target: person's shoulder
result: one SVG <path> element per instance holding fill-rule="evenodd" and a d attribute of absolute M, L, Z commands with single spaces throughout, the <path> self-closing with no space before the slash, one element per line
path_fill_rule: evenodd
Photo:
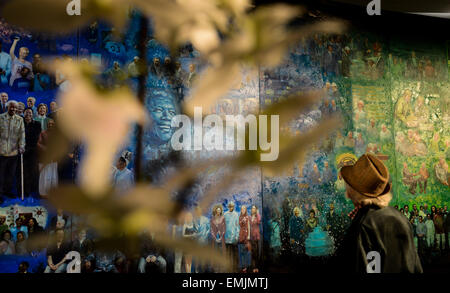
<path fill-rule="evenodd" d="M 409 222 L 407 218 L 403 215 L 396 209 L 390 206 L 382 208 L 369 208 L 366 216 L 363 222 L 366 225 L 375 226 L 379 227 L 380 226 L 390 225 L 398 227 L 409 227 Z"/>
<path fill-rule="evenodd" d="M 386 207 L 380 208 L 372 207 L 374 208 L 369 208 L 368 215 L 368 217 L 379 217 L 381 216 L 386 217 L 384 216 L 391 217 L 395 217 L 400 216 L 404 217 L 401 212 L 394 208 L 395 207 L 388 206 Z"/>

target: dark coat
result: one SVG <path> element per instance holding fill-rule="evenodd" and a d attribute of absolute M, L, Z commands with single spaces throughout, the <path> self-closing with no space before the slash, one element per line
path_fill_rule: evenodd
<path fill-rule="evenodd" d="M 25 130 L 25 135 L 26 143 L 25 150 L 27 154 L 30 153 L 34 155 L 36 155 L 37 148 L 37 144 L 41 130 L 41 124 L 38 122 L 33 120 L 29 123 L 24 122 Z"/>
<path fill-rule="evenodd" d="M 376 206 L 366 206 L 358 211 L 338 251 L 334 264 L 339 271 L 344 271 L 352 273 L 365 273 L 368 264 L 367 257 L 368 252 L 373 251 L 379 252 L 381 257 L 381 273 L 421 273 L 423 272 L 413 239 L 413 232 L 408 221 L 399 211 L 392 207 L 380 208 Z"/>

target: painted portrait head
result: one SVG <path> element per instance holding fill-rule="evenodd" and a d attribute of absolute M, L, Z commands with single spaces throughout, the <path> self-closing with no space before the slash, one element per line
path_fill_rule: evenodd
<path fill-rule="evenodd" d="M 229 201 L 231 202 L 228 202 L 227 206 L 229 211 L 232 212 L 234 211 L 235 207 L 235 205 L 233 201 Z"/>
<path fill-rule="evenodd" d="M 212 216 L 214 217 L 218 217 L 223 215 L 223 209 L 222 205 L 218 204 L 214 206 L 212 212 Z"/>
<path fill-rule="evenodd" d="M 24 59 L 28 57 L 29 53 L 29 49 L 26 47 L 21 47 L 19 50 L 19 57 L 20 59 Z"/>
<path fill-rule="evenodd" d="M 36 100 L 34 97 L 28 97 L 27 102 L 27 106 L 31 108 L 33 108 L 35 104 Z"/>
<path fill-rule="evenodd" d="M 360 100 L 357 102 L 357 105 L 358 109 L 362 111 L 364 108 L 364 102 Z"/>
<path fill-rule="evenodd" d="M 240 209 L 240 213 L 242 216 L 246 216 L 247 214 L 247 207 L 244 205 L 242 205 Z"/>
<path fill-rule="evenodd" d="M 294 216 L 299 217 L 300 215 L 300 211 L 299 207 L 295 207 L 293 211 L 294 215 Z"/>
<path fill-rule="evenodd" d="M 258 207 L 257 209 L 256 205 L 252 205 L 251 209 L 251 213 L 252 217 L 253 215 L 255 216 L 259 214 Z"/>
<path fill-rule="evenodd" d="M 403 94 L 403 96 L 407 102 L 409 102 L 411 98 L 412 94 L 411 90 L 410 89 L 406 89 Z"/>
<path fill-rule="evenodd" d="M 47 105 L 43 103 L 39 104 L 39 105 L 37 110 L 39 115 L 43 116 L 47 114 Z"/>
<path fill-rule="evenodd" d="M 3 91 L 0 95 L 1 99 L 1 102 L 4 104 L 6 104 L 8 100 L 9 97 L 8 93 L 4 92 Z"/>
<path fill-rule="evenodd" d="M 167 143 L 171 138 L 173 134 L 174 130 L 171 126 L 172 119 L 178 112 L 177 106 L 173 95 L 170 91 L 166 90 L 159 89 L 151 91 L 147 97 L 147 104 L 152 120 L 152 137 L 159 142 L 154 142 L 152 143 L 162 144 Z"/>

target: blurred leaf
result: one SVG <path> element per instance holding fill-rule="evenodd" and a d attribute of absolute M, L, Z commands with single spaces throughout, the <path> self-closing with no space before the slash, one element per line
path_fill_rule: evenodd
<path fill-rule="evenodd" d="M 283 58 L 286 53 L 287 49 L 301 40 L 317 33 L 332 34 L 337 34 L 341 33 L 345 30 L 346 26 L 345 22 L 338 20 L 333 21 L 324 21 L 302 26 L 302 27 L 287 31 L 283 33 L 277 33 L 278 29 L 273 30 L 273 38 L 262 36 L 263 40 L 258 49 L 253 56 L 254 62 L 263 66 L 272 67 L 279 65 L 283 59 Z M 284 37 L 274 37 L 277 35 L 284 35 Z"/>
<path fill-rule="evenodd" d="M 98 199 L 94 199 L 77 186 L 71 185 L 62 185 L 50 191 L 49 201 L 56 207 L 75 214 L 83 216 L 84 221 L 86 221 L 86 225 L 99 232 L 103 236 L 111 236 L 122 231 L 116 231 L 120 223 L 120 217 L 126 210 L 116 204 L 111 200 L 112 190 L 99 197 L 98 195 Z"/>
<path fill-rule="evenodd" d="M 286 136 L 280 137 L 280 148 L 277 160 L 272 162 L 266 161 L 258 161 L 258 163 L 262 168 L 263 173 L 268 176 L 278 176 L 292 167 L 294 163 L 298 161 L 302 162 L 305 156 L 311 150 L 310 146 L 318 142 L 322 138 L 333 131 L 342 124 L 340 122 L 337 118 L 331 118 L 322 122 L 317 126 L 308 132 L 295 136 Z"/>
<path fill-rule="evenodd" d="M 56 123 L 55 126 L 48 137 L 48 140 L 46 146 L 46 151 L 39 154 L 39 161 L 45 165 L 53 162 L 57 162 L 68 154 L 70 145 L 70 141 L 69 140 L 60 129 Z"/>
<path fill-rule="evenodd" d="M 252 166 L 260 166 L 267 175 L 279 175 L 296 161 L 301 160 L 315 143 L 325 134 L 339 125 L 334 118 L 324 122 L 309 132 L 295 137 L 282 133 L 272 133 L 269 137 L 280 134 L 280 150 L 277 161 L 261 163 L 262 150 L 241 152 L 236 158 L 211 160 L 180 168 L 178 173 L 168 179 L 164 187 L 140 185 L 121 197 L 116 197 L 110 185 L 110 172 L 116 153 L 125 141 L 131 125 L 135 122 L 142 124 L 146 123 L 146 112 L 129 89 L 121 88 L 112 91 L 100 89 L 94 78 L 99 71 L 85 64 L 81 65 L 71 62 L 56 64 L 56 69 L 66 76 L 72 87 L 60 97 L 63 114 L 58 120 L 58 127 L 48 146 L 49 150 L 44 158 L 47 163 L 67 154 L 68 141 L 80 140 L 86 145 L 86 152 L 81 165 L 81 186 L 60 186 L 50 192 L 50 201 L 56 206 L 75 213 L 86 215 L 90 226 L 100 233 L 99 245 L 118 245 L 128 241 L 135 247 L 138 234 L 145 229 L 155 233 L 155 241 L 168 248 L 182 251 L 203 262 L 210 262 L 230 268 L 229 259 L 211 247 L 206 247 L 185 239 L 174 239 L 167 231 L 168 224 L 182 208 L 178 202 L 172 200 L 174 192 L 179 192 L 185 197 L 189 196 L 189 189 L 205 171 L 223 167 L 227 170 L 219 182 L 207 190 L 199 205 L 206 210 L 217 196 L 227 189 Z M 82 0 L 82 16 L 67 16 L 66 11 L 67 1 L 41 0 L 13 0 L 4 5 L 2 13 L 8 21 L 27 28 L 59 33 L 71 31 L 98 18 L 107 20 L 119 29 L 127 22 L 128 4 L 135 5 L 153 20 L 157 39 L 166 44 L 173 50 L 188 42 L 192 43 L 209 65 L 194 83 L 191 94 L 184 105 L 188 114 L 192 115 L 196 106 L 208 109 L 231 88 L 241 81 L 241 65 L 260 66 L 276 66 L 281 62 L 290 46 L 314 33 L 340 33 L 346 25 L 340 21 L 326 21 L 288 29 L 289 23 L 305 11 L 301 8 L 284 4 L 278 4 L 258 8 L 247 14 L 250 0 L 181 0 L 177 1 L 159 0 Z M 319 97 L 321 91 L 294 94 L 281 102 L 266 109 L 262 114 L 269 115 L 279 115 L 281 125 L 285 125 Z"/>
<path fill-rule="evenodd" d="M 46 233 L 36 233 L 32 235 L 34 236 L 27 239 L 27 250 L 30 251 L 41 251 L 46 248 L 48 247 L 49 241 L 51 237 Z"/>
<path fill-rule="evenodd" d="M 195 164 L 178 168 L 176 173 L 167 179 L 164 183 L 164 185 L 167 190 L 174 191 L 184 187 L 188 183 L 198 178 L 200 174 L 208 169 L 213 168 L 216 166 L 222 166 L 229 162 L 229 158 L 214 158 L 216 159 L 211 159 L 196 161 Z"/>
<path fill-rule="evenodd" d="M 292 167 L 296 161 L 302 161 L 305 155 L 311 150 L 310 146 L 317 142 L 325 135 L 331 132 L 341 124 L 337 118 L 332 118 L 323 122 L 310 131 L 306 133 L 296 136 L 285 134 L 280 135 L 280 146 L 278 158 L 274 161 L 261 161 L 261 154 L 266 152 L 261 150 L 251 151 L 243 151 L 235 158 L 229 161 L 227 165 L 231 170 L 221 177 L 221 180 L 206 192 L 199 205 L 204 209 L 208 208 L 218 194 L 227 189 L 234 181 L 245 173 L 248 167 L 258 166 L 262 167 L 263 173 L 268 176 L 279 176 Z"/>
<path fill-rule="evenodd" d="M 277 44 L 281 42 L 289 42 L 294 43 L 294 40 L 290 40 L 287 31 L 287 25 L 294 17 L 298 16 L 302 13 L 302 9 L 297 6 L 282 4 L 276 4 L 264 7 L 260 7 L 256 9 L 243 18 L 236 29 L 212 54 L 217 53 L 224 57 L 222 62 L 226 63 L 234 60 L 238 60 L 250 62 L 254 65 L 258 65 L 258 62 L 269 62 L 259 57 L 258 53 L 272 44 Z M 278 54 L 284 54 L 287 48 L 283 48 Z"/>
<path fill-rule="evenodd" d="M 216 29 L 214 25 L 210 23 L 207 19 L 198 22 L 194 25 L 190 26 L 182 26 L 177 32 L 177 36 L 180 40 L 179 43 L 187 43 L 189 40 L 198 51 L 206 53 L 218 47 L 220 43 L 219 36 Z"/>
<path fill-rule="evenodd" d="M 325 91 L 321 90 L 317 90 L 315 91 L 309 91 L 302 93 L 294 93 L 288 96 L 281 101 L 278 102 L 271 105 L 262 112 L 261 111 L 261 115 L 279 115 L 279 120 L 280 126 L 283 126 L 290 122 L 294 119 L 298 117 L 301 112 L 305 111 L 305 108 L 313 104 L 323 97 Z"/>
<path fill-rule="evenodd" d="M 135 243 L 136 235 L 127 235 L 123 233 L 119 234 L 113 234 L 107 237 L 104 236 L 95 240 L 95 250 L 105 252 L 114 252 L 119 251 L 123 253 L 127 253 L 127 256 L 131 251 L 131 253 L 136 252 L 140 252 L 140 245 Z"/>
<path fill-rule="evenodd" d="M 78 214 L 91 215 L 89 214 L 104 213 L 105 211 L 114 212 L 114 207 L 108 197 L 108 195 L 112 194 L 112 190 L 100 198 L 102 199 L 93 199 L 84 192 L 83 190 L 76 186 L 72 185 L 59 185 L 58 187 L 51 190 L 49 196 L 49 201 L 56 207 Z"/>
<path fill-rule="evenodd" d="M 286 26 L 294 17 L 299 16 L 304 11 L 298 7 L 282 4 L 277 4 L 266 7 L 258 8 L 244 19 L 238 30 L 234 32 L 214 49 L 209 50 L 210 54 L 206 56 L 212 64 L 195 83 L 190 96 L 187 100 L 185 110 L 189 115 L 193 115 L 194 107 L 202 107 L 207 110 L 236 83 L 241 80 L 240 66 L 241 62 L 255 66 L 274 66 L 279 64 L 283 59 L 289 47 L 308 35 L 319 32 L 334 33 L 342 32 L 345 26 L 341 21 L 331 21 L 306 25 L 297 29 L 288 30 Z"/>
<path fill-rule="evenodd" d="M 195 82 L 193 87 L 192 92 L 185 105 L 185 110 L 188 115 L 194 115 L 194 107 L 202 107 L 203 111 L 206 109 L 210 109 L 212 105 L 228 91 L 232 86 L 241 81 L 241 69 L 238 63 L 231 62 L 217 68 L 211 67 L 207 68 Z"/>
<path fill-rule="evenodd" d="M 271 27 L 259 30 L 264 31 L 269 31 L 265 34 L 260 36 L 260 42 L 252 57 L 254 59 L 253 63 L 269 67 L 274 67 L 280 64 L 288 49 L 303 39 L 317 33 L 335 34 L 342 33 L 346 26 L 344 22 L 336 20 L 334 21 L 325 21 L 304 25 L 298 28 L 286 30 L 288 29 L 283 30 L 279 27 Z M 268 19 L 261 23 L 271 22 Z"/>
<path fill-rule="evenodd" d="M 289 47 L 295 44 L 304 38 L 317 33 L 342 33 L 346 27 L 346 22 L 338 20 L 333 20 L 304 25 L 300 27 L 292 28 L 287 27 L 288 23 L 303 13 L 303 9 L 298 7 L 284 4 L 276 4 L 265 7 L 261 7 L 257 9 L 244 18 L 239 26 L 239 29 L 222 42 L 218 48 L 210 53 L 210 59 L 217 59 L 224 63 L 239 60 L 255 66 L 264 66 L 273 67 L 278 65 L 283 59 Z"/>
<path fill-rule="evenodd" d="M 167 219 L 168 218 L 150 211 L 147 206 L 147 208 L 136 208 L 131 212 L 125 215 L 121 219 L 119 227 L 121 231 L 132 234 L 137 234 L 147 230 L 152 232 L 161 233 L 166 231 L 168 222 L 167 223 Z"/>
<path fill-rule="evenodd" d="M 212 265 L 220 266 L 225 269 L 231 269 L 229 258 L 225 255 L 222 255 L 218 250 L 214 249 L 210 246 L 203 246 L 193 241 L 180 238 L 174 238 L 165 231 L 158 233 L 154 233 L 154 241 L 164 249 L 180 251 L 184 254 L 189 254 L 202 263 L 214 264 Z M 136 234 L 122 233 L 106 237 L 102 237 L 95 241 L 95 246 L 97 250 L 108 251 L 115 251 L 119 250 L 128 254 L 137 254 L 141 252 L 140 233 Z"/>
<path fill-rule="evenodd" d="M 155 242 L 156 242 L 165 247 L 181 251 L 185 254 L 189 254 L 193 256 L 193 258 L 197 259 L 202 262 L 220 266 L 224 269 L 229 271 L 231 269 L 231 265 L 230 258 L 210 246 L 204 246 L 190 240 L 182 239 L 178 238 L 174 239 L 170 235 L 161 233 L 162 234 L 155 234 Z"/>
<path fill-rule="evenodd" d="M 155 241 L 163 246 L 167 249 L 173 249 L 180 250 L 202 260 L 203 261 L 227 267 L 229 263 L 225 256 L 221 255 L 215 250 L 209 247 L 202 246 L 193 241 L 182 239 L 173 239 L 168 233 L 168 223 L 169 217 L 164 214 L 170 212 L 170 204 L 169 199 L 164 191 L 157 191 L 140 186 L 130 193 L 130 199 L 126 196 L 122 199 L 116 200 L 113 198 L 102 197 L 101 199 L 93 199 L 78 188 L 74 186 L 63 186 L 51 191 L 50 200 L 54 206 L 75 213 L 84 215 L 89 218 L 89 226 L 95 229 L 99 234 L 99 239 L 96 240 L 97 248 L 114 250 L 121 246 L 123 241 L 129 241 L 136 238 L 143 231 L 147 231 L 155 233 Z M 45 247 L 47 243 L 47 237 L 36 243 Z M 128 246 L 125 248 L 135 251 L 135 247 Z"/>
<path fill-rule="evenodd" d="M 251 13 L 254 17 L 264 22 L 267 27 L 277 27 L 281 25 L 285 25 L 289 23 L 293 18 L 301 16 L 305 12 L 304 8 L 297 5 L 293 5 L 282 3 L 277 3 L 275 4 L 267 5 L 259 7 Z"/>
<path fill-rule="evenodd" d="M 248 9 L 252 7 L 251 1 L 247 0 L 219 0 L 218 2 L 224 7 L 229 9 L 233 12 L 234 16 L 241 17 L 244 12 Z"/>
<path fill-rule="evenodd" d="M 274 161 L 270 162 L 261 162 L 261 154 L 268 153 L 259 149 L 254 151 L 250 150 L 240 152 L 238 156 L 232 159 L 229 158 L 219 166 L 228 166 L 231 170 L 222 177 L 220 181 L 207 191 L 201 201 L 200 206 L 204 209 L 208 208 L 218 194 L 229 187 L 233 182 L 243 174 L 248 167 L 257 166 L 261 166 L 265 172 L 271 175 L 279 175 L 287 169 L 291 168 L 294 160 L 301 160 L 309 149 L 309 146 L 317 141 L 324 135 L 331 131 L 340 124 L 334 119 L 320 123 L 316 128 L 309 132 L 293 138 L 292 135 L 278 133 L 280 146 L 278 158 Z M 264 115 L 279 115 L 280 126 L 287 124 L 295 118 L 309 106 L 316 102 L 323 94 L 322 90 L 291 94 L 280 102 L 272 105 L 259 114 Z M 249 133 L 248 128 L 245 132 L 246 144 L 249 142 Z M 267 129 L 269 136 L 269 141 L 276 136 Z M 267 128 L 267 125 L 260 125 L 258 121 L 258 133 L 261 126 Z M 269 126 L 271 121 L 268 121 Z"/>
<path fill-rule="evenodd" d="M 137 186 L 126 194 L 122 196 L 118 201 L 118 205 L 128 209 L 133 210 L 137 208 L 162 214 L 168 214 L 173 207 L 173 203 L 171 200 L 169 191 L 165 189 L 153 187 L 146 185 L 141 184 Z"/>
<path fill-rule="evenodd" d="M 133 3 L 145 13 L 152 18 L 155 28 L 155 32 L 157 39 L 168 45 L 172 50 L 188 42 L 192 42 L 201 53 L 207 53 L 210 49 L 219 45 L 219 38 L 218 31 L 225 31 L 227 26 L 229 16 L 224 10 L 219 8 L 216 1 L 194 0 L 173 1 L 157 0 L 148 1 L 144 0 L 132 0 Z"/>
<path fill-rule="evenodd" d="M 297 41 L 306 38 L 313 35 L 317 33 L 328 34 L 338 34 L 342 33 L 347 29 L 349 25 L 347 21 L 339 19 L 335 19 L 333 20 L 324 20 L 310 24 L 305 25 L 292 31 L 291 36 Z"/>
<path fill-rule="evenodd" d="M 61 93 L 60 100 L 61 106 L 64 110 L 64 114 L 59 117 L 58 122 L 62 130 L 71 139 L 79 139 L 86 145 L 86 151 L 80 166 L 81 170 L 81 187 L 89 194 L 94 197 L 99 196 L 107 190 L 112 165 L 118 150 L 126 140 L 133 122 L 144 124 L 147 120 L 146 112 L 129 89 L 122 87 L 110 91 L 100 92 L 93 85 L 91 81 L 86 75 L 85 65 L 81 65 L 67 61 L 56 65 L 58 70 L 64 74 L 71 85 L 70 90 Z"/>

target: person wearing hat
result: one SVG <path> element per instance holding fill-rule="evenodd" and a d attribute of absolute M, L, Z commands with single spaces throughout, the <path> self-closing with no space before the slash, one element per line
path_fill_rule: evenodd
<path fill-rule="evenodd" d="M 406 218 L 395 208 L 388 206 L 392 198 L 388 169 L 376 156 L 366 153 L 359 158 L 354 165 L 342 167 L 340 173 L 346 185 L 346 197 L 352 201 L 355 207 L 349 216 L 353 219 L 341 246 L 337 253 L 336 264 L 341 272 L 343 270 L 355 273 L 363 273 L 372 270 L 384 273 L 398 273 L 402 272 L 415 273 L 423 273 L 422 267 L 414 244 L 412 228 Z M 379 268 L 373 267 L 374 259 L 367 254 L 373 251 L 378 252 L 380 256 Z"/>
<path fill-rule="evenodd" d="M 133 172 L 129 169 L 127 167 L 130 161 L 132 153 L 128 151 L 124 151 L 117 161 L 116 166 L 113 167 L 112 177 L 113 185 L 116 189 L 119 194 L 122 194 L 128 190 L 130 190 L 134 185 L 134 176 Z"/>

